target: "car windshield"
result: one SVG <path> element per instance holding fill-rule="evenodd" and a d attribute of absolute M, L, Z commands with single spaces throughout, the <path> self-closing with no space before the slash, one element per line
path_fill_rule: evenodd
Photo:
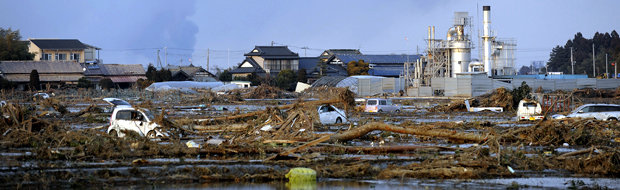
<path fill-rule="evenodd" d="M 123 100 L 113 100 L 109 102 L 117 106 L 120 105 L 130 105 L 129 103 Z"/>
<path fill-rule="evenodd" d="M 527 108 L 532 107 L 537 107 L 537 104 L 535 103 L 524 103 L 523 106 L 525 107 L 529 107 Z"/>
<path fill-rule="evenodd" d="M 155 120 L 155 116 L 148 110 L 142 110 L 146 116 L 147 116 L 150 121 L 154 121 Z"/>

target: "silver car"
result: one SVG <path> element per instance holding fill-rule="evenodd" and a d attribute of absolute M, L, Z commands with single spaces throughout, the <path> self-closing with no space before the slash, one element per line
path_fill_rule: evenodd
<path fill-rule="evenodd" d="M 620 116 L 620 105 L 614 104 L 586 104 L 577 108 L 572 112 L 566 116 L 562 115 L 555 115 L 551 116 L 555 119 L 572 118 L 594 118 L 598 120 L 609 121 L 617 121 Z"/>

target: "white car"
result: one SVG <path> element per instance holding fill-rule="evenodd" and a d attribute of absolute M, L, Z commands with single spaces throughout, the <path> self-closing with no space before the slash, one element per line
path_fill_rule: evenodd
<path fill-rule="evenodd" d="M 333 124 L 348 123 L 345 111 L 339 109 L 332 105 L 321 105 L 323 106 L 319 106 L 317 111 L 318 111 L 320 122 L 323 124 Z"/>
<path fill-rule="evenodd" d="M 113 136 L 123 137 L 126 135 L 122 132 L 126 130 L 135 132 L 143 136 L 150 138 L 163 137 L 164 135 L 157 129 L 161 126 L 154 122 L 154 118 L 152 114 L 145 110 L 141 110 L 130 107 L 122 106 L 115 108 L 110 119 L 110 125 L 107 130 L 107 133 Z"/>
<path fill-rule="evenodd" d="M 545 118 L 542 114 L 542 110 L 541 106 L 538 102 L 531 100 L 521 100 L 518 105 L 517 112 L 517 120 L 521 121 L 524 120 L 541 120 Z"/>
<path fill-rule="evenodd" d="M 376 98 L 371 98 L 366 101 L 365 112 L 400 112 L 402 108 L 398 105 L 392 104 L 392 102 L 390 99 Z"/>
<path fill-rule="evenodd" d="M 598 120 L 609 121 L 617 121 L 620 116 L 620 105 L 612 104 L 587 104 L 579 107 L 569 114 L 565 116 L 565 115 L 554 115 L 551 117 L 555 119 L 572 118 L 594 118 Z"/>

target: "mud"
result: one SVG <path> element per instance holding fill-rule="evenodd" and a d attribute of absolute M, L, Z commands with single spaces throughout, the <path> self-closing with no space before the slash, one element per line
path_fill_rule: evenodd
<path fill-rule="evenodd" d="M 40 102 L 33 102 L 26 93 L 9 97 L 6 92 L 0 93 L 10 103 L 3 107 L 0 122 L 0 156 L 0 184 L 5 188 L 25 187 L 82 188 L 97 185 L 103 187 L 140 185 L 238 183 L 285 183 L 284 174 L 292 167 L 305 167 L 315 169 L 321 182 L 328 179 L 389 181 L 394 180 L 478 180 L 524 178 L 543 175 L 556 177 L 609 178 L 616 181 L 620 171 L 620 153 L 619 149 L 620 123 L 613 121 L 579 120 L 572 119 L 535 122 L 511 122 L 512 111 L 501 113 L 476 113 L 460 112 L 461 100 L 446 105 L 449 100 L 432 101 L 443 106 L 428 109 L 414 106 L 412 112 L 370 114 L 357 112 L 354 108 L 353 94 L 346 89 L 322 88 L 309 90 L 301 95 L 263 86 L 256 89 L 219 94 L 205 92 L 178 98 L 176 93 L 154 95 L 144 92 L 116 92 L 134 95 L 126 99 L 138 108 L 151 110 L 156 116 L 156 120 L 170 136 L 160 139 L 148 139 L 132 133 L 123 139 L 106 135 L 109 113 L 105 105 L 97 102 L 108 95 L 85 91 L 75 92 L 71 95 L 56 91 L 57 96 Z M 316 106 L 328 102 L 346 110 L 351 123 L 339 125 L 322 125 L 319 121 Z M 509 93 L 499 90 L 494 94 L 478 98 L 473 102 L 481 106 L 496 106 L 500 104 L 511 107 Z M 41 114 L 41 109 L 53 108 L 59 115 Z M 416 104 L 421 100 L 397 99 L 401 103 Z M 276 98 L 277 100 L 245 101 L 246 98 Z M 199 144 L 201 148 L 187 148 L 188 140 Z M 88 98 L 77 98 L 85 94 L 94 95 Z M 63 109 L 79 111 L 60 113 Z"/>

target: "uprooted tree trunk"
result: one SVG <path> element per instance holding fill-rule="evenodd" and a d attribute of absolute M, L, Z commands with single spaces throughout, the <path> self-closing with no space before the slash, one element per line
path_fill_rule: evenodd
<path fill-rule="evenodd" d="M 476 142 L 480 142 L 484 141 L 488 139 L 488 137 L 484 137 L 476 134 L 468 133 L 462 133 L 450 130 L 438 129 L 430 129 L 408 128 L 397 126 L 392 125 L 383 123 L 373 122 L 351 130 L 347 131 L 343 133 L 333 135 L 330 139 L 331 142 L 338 141 L 347 141 L 358 138 L 365 135 L 370 132 L 377 130 L 388 131 L 398 133 L 415 135 L 436 137 L 445 138 L 456 140 L 460 140 Z"/>

